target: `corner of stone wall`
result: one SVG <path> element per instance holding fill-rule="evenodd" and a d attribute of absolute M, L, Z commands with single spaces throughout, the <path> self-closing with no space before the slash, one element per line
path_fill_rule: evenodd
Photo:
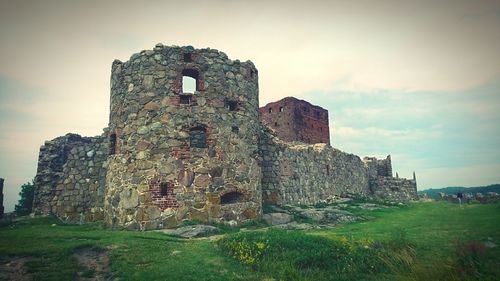
<path fill-rule="evenodd" d="M 70 134 L 47 141 L 40 149 L 37 174 L 35 178 L 34 186 L 35 190 L 33 208 L 34 212 L 44 214 L 53 214 L 63 219 L 74 222 L 78 222 L 102 220 L 102 209 L 105 184 L 107 151 L 108 147 L 106 133 L 95 137 L 82 137 L 76 134 Z"/>

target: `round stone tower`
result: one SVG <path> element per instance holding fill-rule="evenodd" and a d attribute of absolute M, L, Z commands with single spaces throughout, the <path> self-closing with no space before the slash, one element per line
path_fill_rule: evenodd
<path fill-rule="evenodd" d="M 106 180 L 105 211 L 105 221 L 112 226 L 143 230 L 172 227 L 186 220 L 218 222 L 225 221 L 239 221 L 256 218 L 261 212 L 260 168 L 258 164 L 258 142 L 259 128 L 258 105 L 258 79 L 256 67 L 249 61 L 230 60 L 225 54 L 213 49 L 195 49 L 191 47 L 168 47 L 158 44 L 154 49 L 135 54 L 126 62 L 114 61 L 112 66 L 109 135 L 110 147 Z"/>

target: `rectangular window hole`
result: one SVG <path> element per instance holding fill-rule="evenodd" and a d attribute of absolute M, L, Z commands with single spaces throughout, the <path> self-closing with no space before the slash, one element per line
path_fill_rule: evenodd
<path fill-rule="evenodd" d="M 192 62 L 192 54 L 190 53 L 184 53 L 184 57 L 183 58 L 184 62 Z"/>
<path fill-rule="evenodd" d="M 238 102 L 236 101 L 230 100 L 226 100 L 226 108 L 230 111 L 234 111 L 238 110 Z"/>
<path fill-rule="evenodd" d="M 187 105 L 191 104 L 192 100 L 192 95 L 180 95 L 180 104 L 184 104 Z"/>

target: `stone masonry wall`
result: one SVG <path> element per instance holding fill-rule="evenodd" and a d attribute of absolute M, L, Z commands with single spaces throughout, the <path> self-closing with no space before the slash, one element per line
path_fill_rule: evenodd
<path fill-rule="evenodd" d="M 108 145 L 104 136 L 92 137 L 84 137 L 74 134 L 68 134 L 45 143 L 40 149 L 37 174 L 35 180 L 34 212 L 45 214 L 54 214 L 61 218 L 71 221 L 90 221 L 103 220 L 103 202 L 105 185 L 106 161 L 108 150 Z"/>
<path fill-rule="evenodd" d="M 286 97 L 285 99 L 270 103 L 259 109 L 261 122 L 268 127 L 273 129 L 278 137 L 285 141 L 291 142 L 296 141 L 313 144 L 316 143 L 323 143 L 330 144 L 329 123 L 328 111 L 319 106 L 313 105 L 306 101 L 300 100 L 293 97 Z"/>
<path fill-rule="evenodd" d="M 127 62 L 113 62 L 111 82 L 110 143 L 116 143 L 112 149 L 115 153 L 109 157 L 105 202 L 105 220 L 107 224 L 116 227 L 141 230 L 176 226 L 185 220 L 210 221 L 241 221 L 258 217 L 261 212 L 261 193 L 260 170 L 258 163 L 258 82 L 257 71 L 251 61 L 244 62 L 229 59 L 226 54 L 212 49 L 195 49 L 191 47 L 167 47 L 159 44 L 153 49 L 134 54 Z M 183 86 L 183 76 L 194 78 L 196 87 L 194 93 L 188 93 Z"/>
<path fill-rule="evenodd" d="M 274 135 L 272 131 L 267 128 L 263 128 L 261 135 L 262 181 L 263 203 L 283 205 L 288 204 L 315 204 L 332 196 L 346 193 L 369 194 L 369 184 L 366 167 L 358 156 L 345 153 L 325 144 L 317 144 L 313 145 L 289 143 L 283 141 Z"/>
<path fill-rule="evenodd" d="M 386 200 L 403 201 L 418 200 L 417 189 L 416 181 L 408 179 L 403 178 L 399 178 L 380 176 L 371 182 L 371 189 L 373 196 L 377 198 Z"/>

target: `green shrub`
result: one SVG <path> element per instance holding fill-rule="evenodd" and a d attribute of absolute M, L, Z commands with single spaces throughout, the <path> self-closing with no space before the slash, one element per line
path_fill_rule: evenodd
<path fill-rule="evenodd" d="M 34 193 L 34 186 L 33 182 L 31 183 L 27 183 L 22 185 L 21 187 L 20 198 L 17 205 L 15 205 L 15 211 L 16 215 L 21 216 L 28 215 L 32 212 Z"/>

